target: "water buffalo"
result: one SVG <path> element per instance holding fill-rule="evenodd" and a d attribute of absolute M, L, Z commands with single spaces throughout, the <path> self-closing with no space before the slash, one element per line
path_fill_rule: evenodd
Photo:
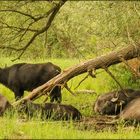
<path fill-rule="evenodd" d="M 131 89 L 125 89 L 123 90 L 110 92 L 99 96 L 96 101 L 93 107 L 95 112 L 100 114 L 115 115 L 119 114 L 122 109 L 132 100 L 138 97 L 140 97 L 140 91 Z M 125 90 L 125 94 L 124 92 Z"/>
<path fill-rule="evenodd" d="M 140 97 L 138 98 L 137 98 L 133 100 L 129 103 L 127 105 L 119 115 L 119 118 L 125 120 L 137 121 L 135 122 L 140 121 Z"/>
<path fill-rule="evenodd" d="M 68 120 L 70 119 L 75 120 L 79 120 L 82 116 L 80 112 L 74 107 L 70 105 L 66 105 L 50 103 L 41 104 L 30 102 L 32 101 L 24 101 L 20 103 L 17 107 L 18 112 L 21 113 L 25 113 L 28 117 L 32 117 L 37 115 L 37 116 L 41 115 L 40 116 L 43 120 L 45 119 L 62 120 Z"/>
<path fill-rule="evenodd" d="M 23 96 L 25 90 L 26 91 L 31 91 L 35 88 L 43 84 L 48 81 L 52 78 L 59 74 L 61 71 L 60 67 L 59 67 L 55 65 L 50 62 L 46 63 L 32 64 L 23 63 L 15 64 L 11 66 L 4 68 L 0 68 L 0 83 L 1 83 L 13 91 L 15 95 L 16 100 L 17 100 Z M 57 86 L 52 90 L 52 91 L 50 94 L 51 101 L 52 103 L 55 99 L 57 102 L 61 102 L 61 88 Z"/>
<path fill-rule="evenodd" d="M 7 110 L 11 108 L 12 108 L 12 106 L 8 100 L 1 94 L 0 95 L 0 116 L 2 116 L 5 112 Z"/>

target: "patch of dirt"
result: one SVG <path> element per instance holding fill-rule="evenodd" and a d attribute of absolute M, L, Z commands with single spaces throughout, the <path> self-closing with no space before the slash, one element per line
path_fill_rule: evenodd
<path fill-rule="evenodd" d="M 116 131 L 117 129 L 117 120 L 115 116 L 105 116 L 97 115 L 99 116 L 85 117 L 81 120 L 80 121 L 75 123 L 76 127 L 81 130 L 91 130 L 102 131 L 110 129 L 112 131 Z"/>

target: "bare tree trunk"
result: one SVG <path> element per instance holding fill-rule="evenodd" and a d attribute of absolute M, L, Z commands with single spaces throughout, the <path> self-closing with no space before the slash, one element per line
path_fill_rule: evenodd
<path fill-rule="evenodd" d="M 34 97 L 39 96 L 39 97 L 43 95 L 44 92 L 48 92 L 49 91 L 57 85 L 64 85 L 72 78 L 76 76 L 92 70 L 96 70 L 102 68 L 106 68 L 114 64 L 120 63 L 122 59 L 127 60 L 138 57 L 140 54 L 140 47 L 138 43 L 137 46 L 130 46 L 110 53 L 87 61 L 74 66 L 65 70 L 60 74 L 53 78 L 49 81 L 33 90 L 29 95 L 18 101 L 13 104 L 15 105 L 22 101 L 23 100 L 33 99 Z"/>

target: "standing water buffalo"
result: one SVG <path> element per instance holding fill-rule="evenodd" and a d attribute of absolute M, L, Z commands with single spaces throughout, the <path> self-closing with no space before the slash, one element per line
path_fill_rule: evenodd
<path fill-rule="evenodd" d="M 18 112 L 22 114 L 23 113 L 27 115 L 27 117 L 40 116 L 43 120 L 45 119 L 62 120 L 68 120 L 70 119 L 75 120 L 79 120 L 82 116 L 80 112 L 74 107 L 70 105 L 66 105 L 50 103 L 41 104 L 30 102 L 32 101 L 24 101 L 20 103 L 17 107 Z"/>
<path fill-rule="evenodd" d="M 2 95 L 0 93 L 0 116 L 2 116 L 6 110 L 12 108 L 12 106 L 8 100 Z"/>
<path fill-rule="evenodd" d="M 97 113 L 111 115 L 115 115 L 119 114 L 126 105 L 132 100 L 138 97 L 140 97 L 140 91 L 138 91 L 131 89 L 125 89 L 123 90 L 110 92 L 99 96 L 94 105 L 94 111 Z"/>
<path fill-rule="evenodd" d="M 128 104 L 124 109 L 119 115 L 119 118 L 125 120 L 137 121 L 135 122 L 140 121 L 140 97 L 138 98 L 133 100 L 129 103 Z"/>
<path fill-rule="evenodd" d="M 31 91 L 35 88 L 43 84 L 48 81 L 52 78 L 59 74 L 60 74 L 61 70 L 60 67 L 59 67 L 55 65 L 50 62 L 46 63 L 38 64 L 31 64 L 23 63 L 15 64 L 9 67 L 5 68 L 0 68 L 0 83 L 1 83 L 13 91 L 15 95 L 16 100 L 17 100 L 23 96 L 25 90 L 26 91 Z M 51 91 L 50 96 L 50 100 L 52 103 L 55 99 L 57 102 L 61 102 L 61 88 L 57 86 Z"/>

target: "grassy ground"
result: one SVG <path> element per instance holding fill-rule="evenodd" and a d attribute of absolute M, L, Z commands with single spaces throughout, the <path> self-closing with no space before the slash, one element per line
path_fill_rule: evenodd
<path fill-rule="evenodd" d="M 29 121 L 25 123 L 21 122 L 20 122 L 16 119 L 12 118 L 14 119 L 3 118 L 5 119 L 0 119 L 0 123 L 3 125 L 0 125 L 0 130 L 1 130 L 0 134 L 0 138 L 5 139 L 44 139 L 42 138 L 49 139 L 129 139 L 136 139 L 140 138 L 140 129 L 138 128 L 135 129 L 132 127 L 125 128 L 120 126 L 116 132 L 113 132 L 110 130 L 109 129 L 105 131 L 96 132 L 93 128 L 92 130 L 87 130 L 83 131 L 79 130 L 74 126 L 72 122 L 70 122 L 66 124 L 63 123 L 65 122 L 49 122 L 33 121 Z"/>
<path fill-rule="evenodd" d="M 66 123 L 61 121 L 56 122 L 52 121 L 48 121 L 44 122 L 39 119 L 35 118 L 33 120 L 29 120 L 25 122 L 21 121 L 16 114 L 14 117 L 10 118 L 7 114 L 4 118 L 0 118 L 0 138 L 3 139 L 11 138 L 16 139 L 39 139 L 44 139 L 42 138 L 51 139 L 95 139 L 106 139 L 104 138 L 111 139 L 115 139 L 120 138 L 118 139 L 127 138 L 133 139 L 136 138 L 140 138 L 140 128 L 138 127 L 134 129 L 134 127 L 129 127 L 125 128 L 122 124 L 117 126 L 117 131 L 113 131 L 109 129 L 105 131 L 102 130 L 98 132 L 96 132 L 93 126 L 93 129 L 87 130 L 80 129 L 72 122 L 71 121 Z M 83 116 L 92 116 L 94 115 L 93 108 L 94 101 L 95 101 L 98 95 L 109 91 L 110 89 L 110 85 L 108 85 L 108 81 L 112 80 L 111 79 L 106 73 L 101 70 L 100 70 L 98 75 L 96 79 L 90 78 L 90 77 L 83 82 L 76 90 L 89 89 L 95 90 L 98 94 L 79 94 L 75 96 L 73 96 L 64 89 L 62 91 L 63 96 L 63 100 L 62 103 L 65 104 L 70 104 L 74 106 L 78 109 L 79 109 Z M 50 61 L 58 65 L 63 69 L 67 68 L 75 64 L 79 64 L 79 60 L 73 59 L 72 60 L 68 59 L 49 59 L 51 60 L 40 59 L 34 60 L 28 59 L 25 60 L 21 60 L 14 63 L 25 62 L 37 63 Z M 1 85 L 0 86 L 0 93 L 1 93 L 9 99 L 9 101 L 14 102 L 14 94 L 10 90 L 5 87 Z M 83 74 L 70 80 L 68 83 L 72 90 L 75 91 L 74 88 L 82 79 L 85 75 L 86 74 Z M 0 58 L 0 62 L 3 62 L 0 64 L 1 68 L 5 66 L 5 63 L 8 66 L 14 64 L 9 60 L 12 60 L 8 58 Z M 42 102 L 42 99 L 40 99 L 36 102 Z M 26 91 L 25 95 L 28 94 Z"/>

